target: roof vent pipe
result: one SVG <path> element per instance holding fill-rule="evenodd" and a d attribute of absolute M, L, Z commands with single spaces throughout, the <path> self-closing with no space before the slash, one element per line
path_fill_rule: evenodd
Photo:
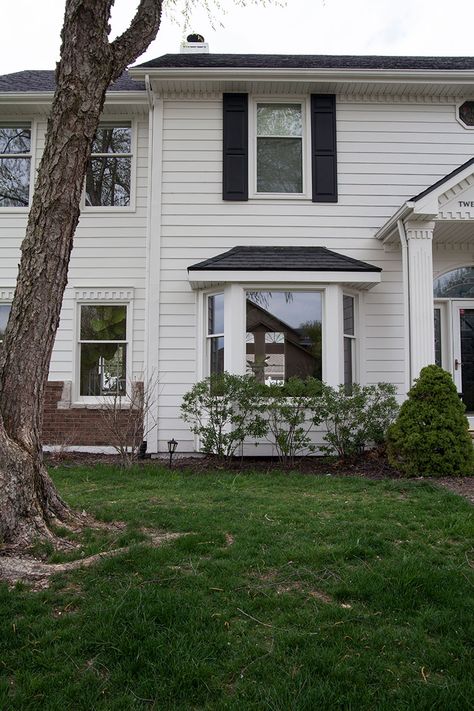
<path fill-rule="evenodd" d="M 193 33 L 187 36 L 186 41 L 183 41 L 180 46 L 180 53 L 199 54 L 205 54 L 209 53 L 209 46 L 202 35 L 195 33 Z"/>

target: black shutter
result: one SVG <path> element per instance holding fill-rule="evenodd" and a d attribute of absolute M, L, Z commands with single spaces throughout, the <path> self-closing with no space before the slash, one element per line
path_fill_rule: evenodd
<path fill-rule="evenodd" d="M 312 202 L 337 202 L 337 167 L 336 144 L 336 106 L 335 95 L 327 95 L 313 94 L 311 98 L 312 182 Z"/>
<path fill-rule="evenodd" d="M 243 201 L 248 200 L 248 95 L 239 93 L 224 93 L 223 98 L 223 200 Z"/>

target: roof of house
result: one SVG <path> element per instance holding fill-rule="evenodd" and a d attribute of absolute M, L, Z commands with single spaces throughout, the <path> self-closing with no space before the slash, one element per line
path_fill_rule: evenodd
<path fill-rule="evenodd" d="M 0 76 L 0 93 L 9 92 L 54 92 L 56 86 L 54 70 L 26 70 Z M 145 84 L 134 80 L 125 72 L 109 87 L 109 91 L 145 91 Z"/>
<path fill-rule="evenodd" d="M 417 201 L 424 197 L 432 191 L 439 187 L 444 183 L 455 176 L 463 171 L 470 166 L 474 164 L 474 157 L 468 160 L 440 179 L 409 200 L 408 202 Z"/>
<path fill-rule="evenodd" d="M 188 267 L 188 271 L 218 271 L 222 270 L 251 271 L 319 271 L 382 272 L 381 268 L 335 252 L 324 247 L 306 246 L 237 246 L 228 251 Z"/>
<path fill-rule="evenodd" d="M 343 55 L 294 55 L 272 54 L 238 54 L 184 53 L 182 54 L 167 54 L 141 64 L 137 68 L 218 68 L 279 69 L 342 69 L 391 70 L 431 70 L 436 71 L 450 70 L 454 71 L 474 69 L 474 57 L 431 57 L 409 56 L 365 56 Z"/>

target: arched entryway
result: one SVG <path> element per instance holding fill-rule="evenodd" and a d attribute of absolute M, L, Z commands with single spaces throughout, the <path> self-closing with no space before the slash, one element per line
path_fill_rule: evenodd
<path fill-rule="evenodd" d="M 434 320 L 435 342 L 435 359 L 437 364 L 452 372 L 455 383 L 465 405 L 468 413 L 474 415 L 474 266 L 468 265 L 453 269 L 437 277 L 434 281 Z"/>

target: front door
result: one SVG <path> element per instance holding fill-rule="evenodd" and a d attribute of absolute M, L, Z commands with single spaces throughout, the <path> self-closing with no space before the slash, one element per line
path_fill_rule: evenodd
<path fill-rule="evenodd" d="M 462 395 L 462 399 L 466 406 L 466 413 L 474 413 L 474 301 L 468 300 L 463 301 L 453 301 L 453 325 L 454 347 L 453 359 L 454 373 L 454 380 L 458 390 Z"/>

